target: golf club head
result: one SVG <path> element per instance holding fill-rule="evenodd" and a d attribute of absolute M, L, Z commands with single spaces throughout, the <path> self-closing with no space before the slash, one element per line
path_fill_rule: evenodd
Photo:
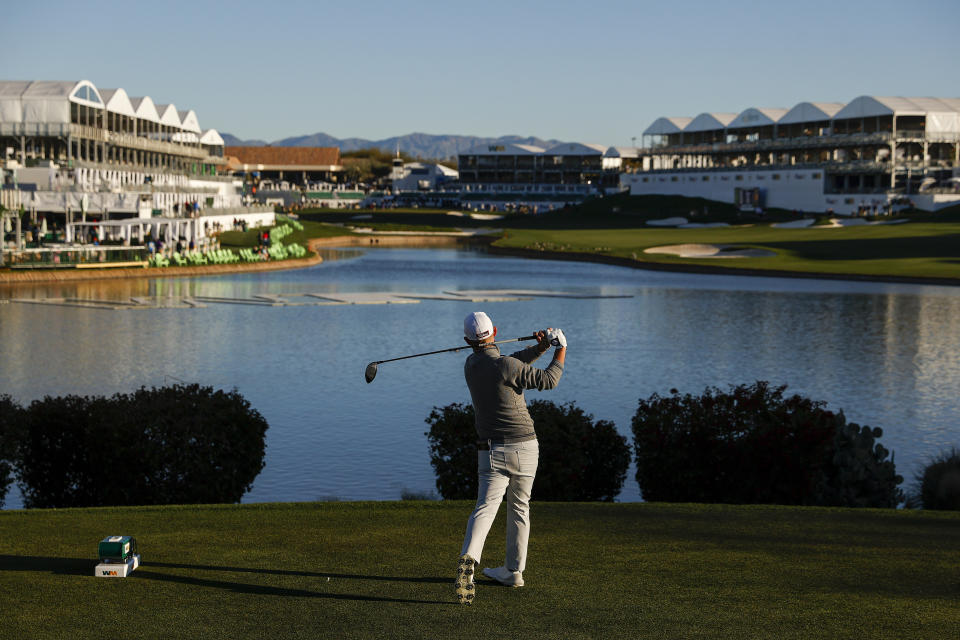
<path fill-rule="evenodd" d="M 368 384 L 372 382 L 375 377 L 377 373 L 377 362 L 372 362 L 367 365 L 365 372 L 365 379 Z"/>

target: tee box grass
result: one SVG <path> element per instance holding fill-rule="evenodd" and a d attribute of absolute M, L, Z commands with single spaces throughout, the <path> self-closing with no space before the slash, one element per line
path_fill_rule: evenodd
<path fill-rule="evenodd" d="M 5 638 L 408 638 L 951 638 L 960 626 L 960 513 L 716 505 L 534 503 L 526 587 L 510 590 L 479 576 L 476 599 L 470 607 L 457 604 L 452 583 L 471 502 L 321 503 L 0 511 L 0 637 Z M 98 540 L 111 533 L 136 536 L 144 564 L 128 578 L 106 581 L 93 577 Z M 505 533 L 502 512 L 489 537 L 480 568 L 503 562 Z"/>

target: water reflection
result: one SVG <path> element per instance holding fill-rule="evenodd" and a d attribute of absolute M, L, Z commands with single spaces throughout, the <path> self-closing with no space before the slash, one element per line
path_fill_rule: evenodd
<path fill-rule="evenodd" d="M 13 303 L 0 305 L 0 390 L 24 402 L 50 394 L 103 394 L 183 380 L 240 390 L 269 421 L 267 465 L 246 501 L 311 500 L 325 495 L 348 499 L 396 499 L 404 489 L 429 493 L 434 487 L 423 430 L 431 407 L 469 399 L 462 378 L 462 355 L 449 354 L 385 364 L 371 386 L 363 381 L 363 368 L 370 361 L 459 344 L 462 315 L 480 306 L 488 311 L 506 338 L 549 324 L 560 325 L 571 340 L 568 364 L 560 387 L 542 397 L 559 402 L 573 401 L 598 418 L 612 420 L 627 437 L 638 398 L 675 387 L 684 393 L 764 379 L 828 403 L 854 421 L 884 428 L 884 445 L 895 450 L 899 473 L 909 477 L 929 455 L 960 442 L 960 363 L 960 292 L 953 288 L 646 272 L 599 265 L 499 258 L 473 251 L 380 249 L 332 251 L 324 263 L 304 270 L 211 277 L 82 282 L 0 290 L 5 297 L 68 297 L 122 300 L 138 296 L 212 296 L 229 297 L 333 291 L 438 292 L 453 289 L 530 288 L 635 295 L 627 299 L 573 300 L 555 298 L 477 305 L 467 302 L 425 301 L 418 304 L 293 307 L 210 305 L 206 308 L 110 311 Z M 631 470 L 620 499 L 640 499 Z"/>

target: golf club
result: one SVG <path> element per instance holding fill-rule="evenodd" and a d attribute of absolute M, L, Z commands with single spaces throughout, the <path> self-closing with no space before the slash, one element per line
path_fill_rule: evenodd
<path fill-rule="evenodd" d="M 455 352 L 471 348 L 468 344 L 464 346 L 411 355 L 379 361 L 372 362 L 367 365 L 365 372 L 365 377 L 367 384 L 371 383 L 376 376 L 379 364 L 400 360 L 441 353 L 450 352 Z M 496 345 L 514 342 L 530 340 L 536 340 L 536 335 L 531 335 L 512 339 L 504 340 L 491 343 Z"/>

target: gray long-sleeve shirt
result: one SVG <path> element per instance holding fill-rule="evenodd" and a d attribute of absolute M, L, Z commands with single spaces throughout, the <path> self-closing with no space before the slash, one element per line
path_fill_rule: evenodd
<path fill-rule="evenodd" d="M 524 389 L 552 389 L 558 385 L 564 366 L 555 360 L 544 370 L 530 365 L 542 354 L 535 345 L 508 356 L 501 356 L 498 346 L 487 346 L 479 352 L 472 353 L 466 360 L 464 370 L 466 381 L 471 394 L 475 413 L 475 424 L 479 440 L 496 440 L 515 441 L 535 434 L 533 421 L 528 412 L 524 396 Z"/>

